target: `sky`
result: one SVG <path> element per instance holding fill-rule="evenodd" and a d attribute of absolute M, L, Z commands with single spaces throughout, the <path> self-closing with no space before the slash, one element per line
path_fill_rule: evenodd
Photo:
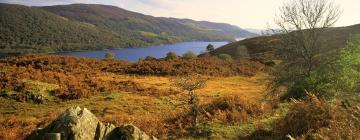
<path fill-rule="evenodd" d="M 0 3 L 11 3 L 32 6 L 38 6 L 59 5 L 76 3 L 99 4 L 113 5 L 132 11 L 154 16 L 161 17 L 190 18 L 196 20 L 203 20 L 215 22 L 220 22 L 232 24 L 244 28 L 265 29 L 272 25 L 278 8 L 285 0 L 0 0 Z M 360 0 L 335 0 L 333 1 L 342 8 L 343 12 L 342 16 L 335 26 L 346 26 L 360 23 L 360 8 L 358 7 L 360 4 Z"/>

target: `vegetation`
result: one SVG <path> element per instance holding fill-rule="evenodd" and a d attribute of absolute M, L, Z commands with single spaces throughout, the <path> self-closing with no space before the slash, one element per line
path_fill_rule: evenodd
<path fill-rule="evenodd" d="M 189 111 L 189 113 L 192 118 L 192 126 L 195 127 L 198 123 L 199 108 L 198 97 L 194 91 L 205 87 L 206 81 L 207 80 L 198 75 L 193 76 L 191 75 L 187 75 L 189 76 L 182 77 L 178 79 L 175 80 L 173 84 L 177 87 L 188 92 L 187 94 L 188 98 L 187 97 L 186 102 L 190 108 Z"/>
<path fill-rule="evenodd" d="M 298 102 L 293 103 L 288 114 L 282 119 L 278 120 L 275 130 L 284 135 L 289 134 L 299 139 L 355 139 L 359 138 L 360 122 L 355 119 L 360 117 L 358 113 L 360 110 L 353 108 L 347 110 L 339 106 L 330 105 L 324 101 L 309 93 L 306 100 Z"/>
<path fill-rule="evenodd" d="M 51 55 L 24 55 L 26 56 L 11 57 L 0 59 L 1 73 L 0 96 L 1 104 L 0 135 L 2 139 L 21 139 L 30 131 L 47 124 L 66 108 L 72 106 L 85 106 L 106 122 L 110 122 L 119 125 L 132 122 L 146 132 L 160 138 L 183 137 L 188 135 L 187 130 L 191 128 L 191 116 L 186 108 L 178 108 L 179 104 L 183 103 L 181 92 L 170 83 L 171 73 L 164 73 L 160 75 L 156 73 L 140 72 L 148 66 L 153 67 L 164 67 L 163 70 L 176 71 L 172 74 L 194 74 L 202 70 L 202 76 L 209 78 L 205 87 L 196 91 L 198 96 L 200 111 L 198 118 L 198 124 L 200 125 L 208 121 L 219 119 L 224 119 L 224 114 L 231 114 L 236 118 L 236 113 L 232 114 L 229 108 L 215 107 L 212 102 L 218 98 L 236 95 L 231 104 L 236 103 L 240 100 L 243 104 L 230 105 L 243 115 L 248 113 L 238 106 L 255 106 L 245 101 L 243 93 L 255 100 L 261 97 L 264 84 L 255 81 L 262 80 L 254 75 L 255 69 L 248 70 L 254 77 L 250 79 L 248 75 L 236 69 L 235 65 L 246 67 L 255 63 L 246 60 L 229 62 L 221 61 L 215 57 L 187 60 L 179 59 L 167 61 L 163 59 L 130 63 L 122 61 L 109 61 Z M 44 102 L 40 104 L 35 104 L 21 99 L 28 91 L 46 96 Z M 168 67 L 167 64 L 175 66 L 183 63 L 185 68 Z M 213 116 L 208 118 L 203 112 L 203 108 Z M 227 99 L 220 99 L 216 104 L 223 102 L 227 103 Z M 112 67 L 124 71 L 110 71 Z M 228 69 L 227 65 L 234 65 L 234 69 Z M 194 64 L 200 64 L 196 72 Z M 255 90 L 248 90 L 248 86 L 253 86 Z M 136 65 L 138 74 L 133 71 Z M 247 117 L 254 116 L 250 113 Z M 140 65 L 146 63 L 149 65 Z M 225 74 L 229 72 L 233 74 Z"/>
<path fill-rule="evenodd" d="M 227 61 L 231 61 L 232 59 L 232 57 L 230 55 L 226 54 L 219 54 L 218 57 L 223 60 Z"/>
<path fill-rule="evenodd" d="M 206 48 L 208 52 L 214 51 L 215 49 L 215 47 L 211 44 L 209 44 Z"/>
<path fill-rule="evenodd" d="M 71 51 L 108 49 L 131 47 L 143 47 L 153 45 L 180 42 L 178 41 L 198 40 L 211 41 L 215 40 L 230 41 L 239 36 L 253 36 L 255 35 L 237 27 L 226 24 L 211 23 L 203 24 L 200 22 L 189 20 L 195 26 L 191 26 L 185 22 L 181 22 L 176 19 L 158 18 L 128 11 L 117 7 L 101 5 L 97 5 L 77 4 L 61 6 L 37 7 L 29 7 L 18 5 L 4 4 L 0 4 L 0 10 L 2 14 L 0 16 L 1 21 L 0 26 L 0 56 L 12 54 L 33 53 L 47 53 Z M 234 31 L 231 34 L 224 31 L 229 28 Z"/>
<path fill-rule="evenodd" d="M 178 58 L 177 54 L 174 52 L 171 51 L 167 53 L 165 59 L 169 60 L 173 60 Z"/>
<path fill-rule="evenodd" d="M 315 1 L 311 0 L 293 0 L 285 4 L 280 9 L 280 14 L 276 22 L 281 31 L 285 33 L 281 39 L 284 46 L 278 51 L 283 61 L 274 73 L 274 77 L 272 85 L 275 90 L 282 86 L 286 86 L 289 92 L 288 95 L 291 93 L 293 96 L 288 97 L 293 97 L 298 98 L 305 94 L 305 90 L 314 90 L 313 88 L 309 89 L 312 86 L 316 87 L 315 83 L 310 84 L 305 80 L 309 79 L 314 72 L 328 62 L 324 60 L 321 56 L 319 56 L 321 48 L 323 48 L 319 38 L 321 38 L 325 30 L 335 24 L 341 14 L 339 8 L 328 1 L 320 0 Z"/>
<path fill-rule="evenodd" d="M 278 23 L 285 33 L 277 35 L 256 38 L 235 42 L 197 57 L 191 52 L 186 53 L 180 58 L 175 52 L 169 52 L 165 58 L 155 58 L 150 56 L 133 63 L 115 59 L 114 54 L 108 53 L 103 60 L 53 55 L 24 55 L 0 58 L 0 139 L 22 139 L 31 131 L 47 125 L 68 107 L 81 106 L 88 108 L 103 122 L 107 122 L 117 125 L 132 123 L 145 132 L 160 139 L 286 139 L 308 140 L 317 139 L 360 139 L 360 94 L 359 96 L 360 35 L 353 35 L 348 39 L 350 33 L 360 33 L 359 25 L 337 28 L 329 28 L 336 19 L 339 10 L 326 0 L 290 0 L 291 4 L 285 4 Z M 141 15 L 110 6 L 77 4 L 73 5 L 30 8 L 28 7 L 4 4 L 0 6 L 9 19 L 30 18 L 33 26 L 38 20 L 47 24 L 51 24 L 61 18 L 62 23 L 57 25 L 54 31 L 64 32 L 63 41 L 73 42 L 72 38 L 67 38 L 68 31 L 63 25 L 67 25 L 78 38 L 91 36 L 88 43 L 92 46 L 102 32 L 106 33 L 104 42 L 122 40 L 134 43 L 132 39 L 149 44 L 165 41 L 186 40 L 183 36 L 201 35 L 210 32 L 209 37 L 215 32 L 220 35 L 224 32 L 239 35 L 231 25 L 200 22 L 185 19 L 159 18 Z M 12 17 L 6 11 L 18 6 L 19 13 L 23 10 L 29 12 L 28 17 L 21 14 Z M 17 29 L 16 30 L 47 32 L 47 28 Z M 269 89 L 275 90 L 280 96 L 269 96 Z M 40 14 L 49 20 L 31 18 Z M 78 30 L 84 30 L 85 35 L 77 34 Z M 87 32 L 89 27 L 98 34 Z M 44 9 L 63 16 L 63 17 L 44 11 Z M 212 27 L 218 29 L 209 31 L 204 29 Z M 8 40 L 6 35 L 0 38 Z M 186 25 L 186 30 L 179 30 Z M 113 35 L 118 37 L 107 38 Z M 6 27 L 0 29 L 6 31 Z"/>
<path fill-rule="evenodd" d="M 261 64 L 254 64 L 246 60 L 234 62 L 224 62 L 216 59 L 212 61 L 206 58 L 190 60 L 184 60 L 180 59 L 172 60 L 145 60 L 133 64 L 122 61 L 102 61 L 98 60 L 72 57 L 37 55 L 27 55 L 29 56 L 11 57 L 4 59 L 0 59 L 0 64 L 3 68 L 1 71 L 0 86 L 2 90 L 13 90 L 21 93 L 16 96 L 16 99 L 20 100 L 21 96 L 26 94 L 26 92 L 29 88 L 27 84 L 24 84 L 23 79 L 26 79 L 38 81 L 59 85 L 59 88 L 53 91 L 56 96 L 63 99 L 78 99 L 84 97 L 88 97 L 94 94 L 115 91 L 140 92 L 143 94 L 152 94 L 156 92 L 166 92 L 165 90 L 159 91 L 150 87 L 143 87 L 132 81 L 104 80 L 100 78 L 101 76 L 108 72 L 116 74 L 158 75 L 165 76 L 174 75 L 199 74 L 215 76 L 224 76 L 245 75 L 250 76 L 254 75 L 256 71 L 260 71 L 262 66 Z M 200 69 L 193 65 L 196 64 L 205 66 Z M 250 67 L 247 65 L 253 65 L 254 67 Z"/>
<path fill-rule="evenodd" d="M 113 53 L 109 52 L 105 54 L 105 59 L 108 60 L 114 60 L 115 59 L 115 55 Z"/>
<path fill-rule="evenodd" d="M 108 48 L 109 49 L 120 47 L 125 47 L 146 45 L 145 42 L 121 36 L 111 31 L 95 27 L 94 25 L 70 20 L 67 19 L 40 9 L 23 6 L 6 4 L 0 4 L 0 9 L 1 13 L 0 18 L 2 22 L 0 22 L 0 51 L 2 55 L 8 54 L 31 53 L 44 53 L 85 50 L 91 50 Z"/>
<path fill-rule="evenodd" d="M 182 58 L 189 60 L 192 59 L 197 58 L 197 55 L 191 51 L 187 51 L 187 52 L 183 54 Z"/>
<path fill-rule="evenodd" d="M 248 52 L 251 58 L 258 60 L 261 62 L 265 62 L 269 60 L 279 60 L 281 59 L 278 53 L 281 46 L 283 45 L 281 39 L 281 35 L 273 35 L 269 36 L 264 36 L 252 38 L 247 39 L 231 43 L 228 44 L 214 50 L 211 54 L 218 55 L 224 53 L 231 55 L 234 59 L 241 58 L 238 49 L 241 46 L 246 46 Z M 320 54 L 327 59 L 333 58 L 340 49 L 345 47 L 349 38 L 352 36 L 350 35 L 360 34 L 360 24 L 344 27 L 336 27 L 326 28 L 319 41 L 324 47 L 319 50 Z"/>

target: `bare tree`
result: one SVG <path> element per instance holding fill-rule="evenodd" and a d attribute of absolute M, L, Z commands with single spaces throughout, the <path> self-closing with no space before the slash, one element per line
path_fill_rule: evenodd
<path fill-rule="evenodd" d="M 274 86 L 287 84 L 288 88 L 307 77 L 309 77 L 316 66 L 321 65 L 318 57 L 321 50 L 324 47 L 321 42 L 322 37 L 327 29 L 335 24 L 338 20 L 342 12 L 339 6 L 328 0 L 289 0 L 281 6 L 275 22 L 281 33 L 282 47 L 280 47 L 279 53 L 282 58 L 283 62 L 279 67 L 275 74 Z"/>
<path fill-rule="evenodd" d="M 189 112 L 192 117 L 193 122 L 192 123 L 193 126 L 196 126 L 198 122 L 199 107 L 198 98 L 196 94 L 195 95 L 195 91 L 204 87 L 205 87 L 207 79 L 204 78 L 199 75 L 187 75 L 173 80 L 172 83 L 177 87 L 183 90 L 187 91 L 187 97 L 186 101 L 190 108 Z"/>

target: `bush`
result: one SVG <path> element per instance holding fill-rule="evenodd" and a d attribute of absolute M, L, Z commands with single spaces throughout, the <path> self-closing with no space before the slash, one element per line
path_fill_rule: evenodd
<path fill-rule="evenodd" d="M 285 135 L 289 134 L 295 137 L 306 139 L 356 139 L 360 133 L 360 122 L 358 121 L 360 118 L 359 110 L 354 114 L 351 110 L 347 110 L 338 106 L 331 105 L 311 94 L 308 94 L 307 98 L 303 101 L 296 102 L 291 106 L 287 115 L 283 118 L 277 121 L 275 126 L 275 130 L 281 134 Z"/>
<path fill-rule="evenodd" d="M 262 112 L 260 105 L 241 98 L 242 97 L 236 96 L 228 96 L 230 97 L 225 97 L 219 98 L 210 103 L 202 107 L 211 117 L 211 119 L 214 119 L 219 120 L 226 123 L 242 122 L 246 121 L 251 117 L 257 116 L 261 114 Z"/>
<path fill-rule="evenodd" d="M 320 64 L 315 67 L 309 74 L 303 75 L 295 75 L 291 72 L 295 71 L 299 71 L 297 67 L 293 67 L 285 65 L 277 67 L 281 69 L 287 69 L 277 72 L 275 72 L 273 76 L 274 77 L 273 84 L 276 89 L 279 85 L 286 86 L 288 90 L 282 98 L 283 99 L 288 99 L 292 98 L 299 99 L 306 97 L 305 89 L 314 92 L 316 96 L 327 99 L 332 99 L 335 97 L 340 97 L 357 92 L 360 87 L 358 83 L 360 83 L 360 71 L 358 66 L 360 65 L 360 34 L 351 38 L 348 43 L 346 47 L 342 49 L 336 58 L 335 61 L 324 64 Z"/>
<path fill-rule="evenodd" d="M 150 60 L 156 60 L 156 58 L 152 56 L 148 56 L 144 59 L 147 60 L 149 61 Z"/>
<path fill-rule="evenodd" d="M 229 61 L 233 60 L 231 56 L 228 54 L 219 54 L 218 57 L 223 60 L 228 61 Z"/>
<path fill-rule="evenodd" d="M 105 55 L 105 59 L 110 60 L 111 60 L 115 59 L 115 55 L 113 53 L 109 52 L 108 51 Z"/>
<path fill-rule="evenodd" d="M 174 52 L 171 51 L 167 53 L 165 59 L 168 60 L 173 60 L 178 58 L 177 54 Z"/>
<path fill-rule="evenodd" d="M 215 47 L 211 44 L 209 44 L 206 49 L 207 49 L 208 52 L 214 51 L 215 49 Z"/>
<path fill-rule="evenodd" d="M 184 53 L 182 57 L 185 59 L 189 60 L 192 59 L 197 58 L 197 55 L 191 51 L 186 51 L 188 52 Z"/>

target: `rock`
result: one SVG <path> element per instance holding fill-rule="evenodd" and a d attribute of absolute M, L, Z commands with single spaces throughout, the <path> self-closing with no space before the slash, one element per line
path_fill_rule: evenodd
<path fill-rule="evenodd" d="M 57 118 L 57 119 L 44 129 L 36 131 L 29 139 L 43 139 L 45 134 L 48 133 L 61 133 L 61 139 L 64 140 L 87 140 L 94 139 L 96 129 L 99 122 L 99 121 L 90 111 L 85 108 L 75 107 L 77 108 L 72 108 L 68 109 Z"/>
<path fill-rule="evenodd" d="M 140 130 L 140 129 L 135 126 L 130 124 L 127 124 L 120 127 L 115 128 L 108 136 L 108 139 L 111 140 L 119 140 L 117 139 L 126 140 L 158 140 L 154 137 L 151 137 L 146 134 Z"/>
<path fill-rule="evenodd" d="M 35 140 L 56 139 L 67 140 L 156 140 L 156 137 L 150 137 L 135 126 L 128 124 L 129 125 L 124 125 L 120 127 L 116 127 L 112 124 L 108 123 L 104 124 L 97 119 L 95 115 L 85 108 L 75 107 L 77 108 L 69 108 L 63 113 L 54 121 L 48 126 L 46 128 L 37 130 L 33 132 L 24 139 L 29 140 Z"/>
<path fill-rule="evenodd" d="M 108 123 L 104 125 L 103 123 L 99 122 L 97 126 L 94 139 L 97 140 L 106 140 L 110 139 L 108 137 L 109 133 L 113 131 L 115 128 L 116 127 L 112 124 Z"/>

